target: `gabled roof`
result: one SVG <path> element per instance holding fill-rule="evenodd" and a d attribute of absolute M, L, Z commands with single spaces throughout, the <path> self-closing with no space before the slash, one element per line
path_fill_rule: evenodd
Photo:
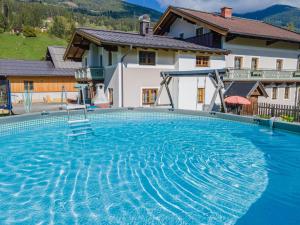
<path fill-rule="evenodd" d="M 64 58 L 81 58 L 84 51 L 79 49 L 80 44 L 76 43 L 76 39 L 81 40 L 85 39 L 98 45 L 123 46 L 127 46 L 147 48 L 152 48 L 172 50 L 197 51 L 211 53 L 227 54 L 229 51 L 220 49 L 207 47 L 192 43 L 182 40 L 170 37 L 163 36 L 157 35 L 142 35 L 138 33 L 129 32 L 113 31 L 95 29 L 85 28 L 78 28 L 73 35 L 72 41 L 70 42 L 65 54 Z"/>
<path fill-rule="evenodd" d="M 255 37 L 274 40 L 279 40 L 300 43 L 300 34 L 288 30 L 283 28 L 277 27 L 267 23 L 261 21 L 255 20 L 246 19 L 237 17 L 227 18 L 222 17 L 221 14 L 204 12 L 190 9 L 174 7 L 170 6 L 160 20 L 154 28 L 154 34 L 161 34 L 165 28 L 165 26 L 170 26 L 175 17 L 181 17 L 186 19 L 193 23 L 204 24 L 208 26 L 211 29 L 223 35 L 235 34 L 237 35 Z"/>
<path fill-rule="evenodd" d="M 14 60 L 0 60 L 0 76 L 74 76 L 74 69 L 68 69 L 55 68 L 52 63 L 53 62 L 47 61 L 34 61 Z"/>
<path fill-rule="evenodd" d="M 80 62 L 76 62 L 68 60 L 64 61 L 63 57 L 65 52 L 66 48 L 62 46 L 48 46 L 46 56 L 46 60 L 49 60 L 53 62 L 55 68 L 67 68 L 74 69 L 81 68 L 82 66 Z"/>
<path fill-rule="evenodd" d="M 258 81 L 233 81 L 227 88 L 224 94 L 224 96 L 228 97 L 229 96 L 240 96 L 248 98 L 252 95 L 255 90 L 258 90 L 261 94 L 263 96 L 267 98 L 268 96 L 268 95 L 262 83 Z"/>

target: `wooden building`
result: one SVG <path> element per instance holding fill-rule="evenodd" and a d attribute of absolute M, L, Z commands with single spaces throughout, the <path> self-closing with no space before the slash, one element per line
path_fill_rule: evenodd
<path fill-rule="evenodd" d="M 10 81 L 12 96 L 12 103 L 19 103 L 23 101 L 25 91 L 26 92 L 32 92 L 32 102 L 61 102 L 61 95 L 63 88 L 66 92 L 68 98 L 75 99 L 77 96 L 77 92 L 74 87 L 76 83 L 74 74 L 76 68 L 80 68 L 81 64 L 70 62 L 65 62 L 62 60 L 62 56 L 65 49 L 61 47 L 49 47 L 47 51 L 46 61 L 34 61 L 12 60 L 0 60 L 0 76 L 2 79 L 6 79 Z"/>
<path fill-rule="evenodd" d="M 242 107 L 242 111 L 241 114 L 248 115 L 257 115 L 258 113 L 258 101 L 259 97 L 269 98 L 268 97 L 268 95 L 262 83 L 258 81 L 232 81 L 226 89 L 225 94 L 224 92 L 225 99 L 226 97 L 235 96 L 239 96 L 247 98 L 251 103 L 251 105 L 246 105 Z"/>

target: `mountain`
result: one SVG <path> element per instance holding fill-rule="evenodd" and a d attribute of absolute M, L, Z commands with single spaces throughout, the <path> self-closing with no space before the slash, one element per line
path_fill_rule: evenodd
<path fill-rule="evenodd" d="M 70 28 L 68 32 L 64 33 L 72 33 L 74 26 L 82 26 L 113 30 L 136 31 L 138 28 L 138 17 L 144 14 L 148 14 L 153 22 L 156 22 L 160 17 L 162 13 L 158 11 L 143 6 L 137 5 L 121 0 L 40 0 L 0 0 L 0 33 L 22 28 L 27 27 L 39 28 L 46 27 L 49 31 L 55 21 L 57 22 L 56 31 L 60 30 L 61 31 L 66 28 Z M 59 35 L 54 34 L 58 37 L 62 37 L 64 35 Z M 65 26 L 60 26 L 63 22 Z"/>
<path fill-rule="evenodd" d="M 294 30 L 299 32 L 300 30 L 300 9 L 292 6 L 276 4 L 265 9 L 247 13 L 243 14 L 235 14 L 235 16 L 252 19 L 261 20 L 274 25 L 276 26 L 293 28 L 294 26 Z"/>
<path fill-rule="evenodd" d="M 32 3 L 41 3 L 45 5 L 60 6 L 70 9 L 74 12 L 77 12 L 93 16 L 106 16 L 114 18 L 121 18 L 136 17 L 140 16 L 144 14 L 149 14 L 153 21 L 158 20 L 162 13 L 154 9 L 134 4 L 121 0 L 71 0 L 67 1 L 59 0 L 17 0 L 21 2 Z"/>

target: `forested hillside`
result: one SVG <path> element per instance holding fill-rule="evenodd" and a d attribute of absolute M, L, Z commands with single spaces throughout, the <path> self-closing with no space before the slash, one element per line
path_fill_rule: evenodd
<path fill-rule="evenodd" d="M 150 9 L 124 2 L 120 0 L 79 0 L 67 1 L 53 0 L 35 1 L 29 0 L 25 1 L 11 0 L 0 0 L 0 4 L 1 8 L 0 13 L 0 29 L 9 30 L 26 26 L 35 27 L 42 27 L 46 25 L 45 22 L 49 17 L 53 19 L 58 16 L 63 17 L 64 22 L 76 24 L 78 26 L 86 26 L 99 27 L 108 29 L 129 30 L 137 30 L 137 17 L 145 13 L 149 14 L 154 21 L 158 19 L 160 15 L 160 12 Z"/>
<path fill-rule="evenodd" d="M 237 14 L 237 17 L 238 16 L 251 19 L 262 20 L 266 22 L 277 26 L 284 27 L 290 29 L 294 31 L 300 31 L 300 9 L 298 8 L 286 5 L 274 5 L 265 9 L 243 14 Z"/>
<path fill-rule="evenodd" d="M 153 22 L 157 21 L 162 14 L 158 11 L 126 2 L 121 0 L 72 0 L 68 1 L 60 0 L 0 0 L 0 31 L 1 51 L 0 58 L 37 59 L 41 59 L 44 55 L 44 51 L 47 45 L 60 44 L 65 46 L 75 28 L 81 26 L 92 27 L 104 29 L 130 31 L 136 31 L 138 28 L 138 16 L 145 14 L 149 14 Z M 294 31 L 300 32 L 300 9 L 285 5 L 275 5 L 268 8 L 261 10 L 244 14 L 236 14 L 236 16 L 245 17 L 245 18 L 262 20 L 275 25 L 287 28 Z M 37 49 L 37 51 L 30 51 L 33 49 Z"/>
<path fill-rule="evenodd" d="M 138 17 L 143 14 L 149 14 L 151 18 L 154 22 L 160 17 L 161 13 L 155 10 L 132 4 L 119 0 L 74 0 L 70 1 L 52 0 L 41 0 L 37 1 L 33 0 L 0 0 L 0 58 L 13 59 L 18 59 L 35 60 L 43 58 L 48 45 L 66 45 L 68 40 L 75 28 L 80 26 L 93 27 L 104 29 L 133 31 L 138 29 Z"/>

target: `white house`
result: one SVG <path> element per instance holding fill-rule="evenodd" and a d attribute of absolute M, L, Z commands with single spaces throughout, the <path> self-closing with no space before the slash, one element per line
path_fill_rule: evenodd
<path fill-rule="evenodd" d="M 97 83 L 104 83 L 107 95 L 113 107 L 146 107 L 154 105 L 162 80 L 161 73 L 169 71 L 183 71 L 215 69 L 224 69 L 225 65 L 225 56 L 229 51 L 217 48 L 207 47 L 175 38 L 158 35 L 153 35 L 150 26 L 150 20 L 144 16 L 140 23 L 140 32 L 136 33 L 90 29 L 80 28 L 76 30 L 68 47 L 65 54 L 65 59 L 71 59 L 77 61 L 82 61 L 83 68 L 76 71 L 75 75 L 78 82 L 94 84 Z M 174 79 L 170 85 L 171 93 L 174 98 L 174 103 L 177 108 L 202 110 L 205 104 L 209 102 L 213 95 L 215 88 L 207 74 L 206 76 L 197 76 Z M 166 90 L 164 90 L 159 101 L 160 104 L 169 104 L 169 99 Z"/>
<path fill-rule="evenodd" d="M 262 82 L 268 94 L 268 98 L 259 98 L 258 102 L 263 102 L 290 105 L 299 104 L 300 98 L 300 48 L 300 34 L 259 21 L 233 17 L 231 8 L 224 7 L 220 13 L 210 13 L 184 8 L 169 7 L 154 28 L 154 34 L 172 37 L 176 37 L 186 41 L 210 47 L 229 50 L 231 53 L 225 56 L 225 62 L 228 73 L 224 76 L 224 80 L 229 82 L 234 81 L 251 81 L 256 80 Z"/>

